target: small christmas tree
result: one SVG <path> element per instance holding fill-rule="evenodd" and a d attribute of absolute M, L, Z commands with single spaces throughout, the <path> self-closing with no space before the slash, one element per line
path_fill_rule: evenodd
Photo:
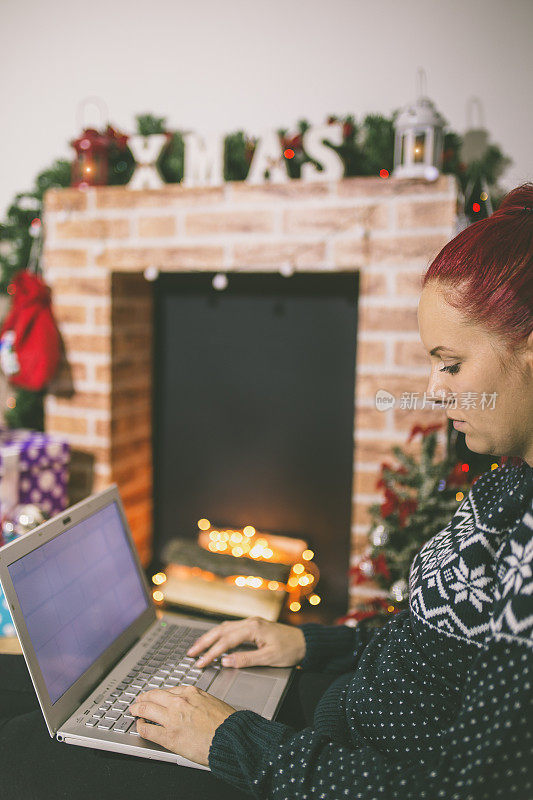
<path fill-rule="evenodd" d="M 468 464 L 457 462 L 456 457 L 448 452 L 442 461 L 434 461 L 437 441 L 436 431 L 443 426 L 439 424 L 425 427 L 416 425 L 411 431 L 408 443 L 419 433 L 422 437 L 422 447 L 419 461 L 396 446 L 392 451 L 401 465 L 396 468 L 384 462 L 381 467 L 381 476 L 375 486 L 384 488 L 384 502 L 371 505 L 369 511 L 373 520 L 369 534 L 370 548 L 361 561 L 349 571 L 354 586 L 372 581 L 387 592 L 387 596 L 377 595 L 338 620 L 337 624 L 368 619 L 369 627 L 380 627 L 392 616 L 407 607 L 409 589 L 408 582 L 410 566 L 414 557 L 423 544 L 446 526 L 474 482 Z"/>

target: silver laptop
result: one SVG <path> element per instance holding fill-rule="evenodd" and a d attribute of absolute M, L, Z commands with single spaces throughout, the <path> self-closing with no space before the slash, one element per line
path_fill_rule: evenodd
<path fill-rule="evenodd" d="M 81 502 L 0 549 L 0 579 L 50 736 L 66 743 L 166 761 L 201 769 L 210 769 L 140 737 L 136 730 L 136 721 L 126 710 L 137 694 L 150 689 L 193 683 L 237 709 L 250 709 L 270 720 L 276 715 L 294 674 L 294 668 L 255 667 L 238 669 L 221 667 L 219 659 L 203 669 L 194 669 L 194 658 L 186 658 L 186 651 L 201 634 L 218 624 L 156 609 L 133 542 L 117 487 L 112 487 Z"/>

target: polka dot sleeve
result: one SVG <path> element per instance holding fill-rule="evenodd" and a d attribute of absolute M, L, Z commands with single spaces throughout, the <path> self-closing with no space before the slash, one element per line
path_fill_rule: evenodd
<path fill-rule="evenodd" d="M 405 739 L 406 731 L 399 704 L 397 714 L 390 713 L 386 721 L 385 740 L 404 742 L 401 758 L 387 752 L 387 741 L 379 747 L 369 743 L 356 727 L 352 727 L 350 741 L 343 742 L 310 727 L 299 731 L 248 710 L 236 711 L 217 728 L 209 753 L 209 767 L 219 777 L 259 798 L 278 800 L 394 800 L 531 800 L 533 796 L 533 571 L 533 500 L 529 500 L 521 522 L 505 540 L 495 566 L 496 581 L 489 629 L 478 651 L 470 662 L 455 714 L 442 729 L 437 747 L 412 758 L 405 755 L 423 731 L 414 729 L 413 742 Z M 351 709 L 339 708 L 339 714 L 345 713 Z"/>
<path fill-rule="evenodd" d="M 493 641 L 472 666 L 459 715 L 444 737 L 438 756 L 432 761 L 404 764 L 396 763 L 388 756 L 371 747 L 363 746 L 351 749 L 314 732 L 310 727 L 297 732 L 287 726 L 263 718 L 251 711 L 237 711 L 216 730 L 208 763 L 214 773 L 258 798 L 301 800 L 392 800 L 491 800 L 508 797 L 514 800 L 529 800 L 533 797 L 532 744 L 531 722 L 533 709 L 531 688 L 533 660 L 529 645 L 502 641 Z"/>

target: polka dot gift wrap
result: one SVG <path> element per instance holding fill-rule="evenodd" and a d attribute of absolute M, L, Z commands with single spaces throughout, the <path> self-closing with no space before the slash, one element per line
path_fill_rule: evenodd
<path fill-rule="evenodd" d="M 0 480 L 11 482 L 11 503 L 37 505 L 48 519 L 65 509 L 68 504 L 67 490 L 70 459 L 70 445 L 59 437 L 36 431 L 0 429 Z M 15 632 L 3 593 L 0 587 L 0 636 L 12 636 Z M 6 475 L 3 453 L 16 452 L 15 460 L 11 458 L 9 468 L 10 474 Z M 5 502 L 6 494 L 3 490 L 0 494 Z M 1 508 L 1 514 L 5 514 L 5 509 Z"/>

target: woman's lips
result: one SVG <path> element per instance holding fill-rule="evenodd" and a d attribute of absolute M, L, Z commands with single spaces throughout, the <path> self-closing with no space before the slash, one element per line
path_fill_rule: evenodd
<path fill-rule="evenodd" d="M 458 420 L 454 420 L 453 423 L 454 428 L 460 430 L 469 423 L 466 423 L 468 422 Z"/>

